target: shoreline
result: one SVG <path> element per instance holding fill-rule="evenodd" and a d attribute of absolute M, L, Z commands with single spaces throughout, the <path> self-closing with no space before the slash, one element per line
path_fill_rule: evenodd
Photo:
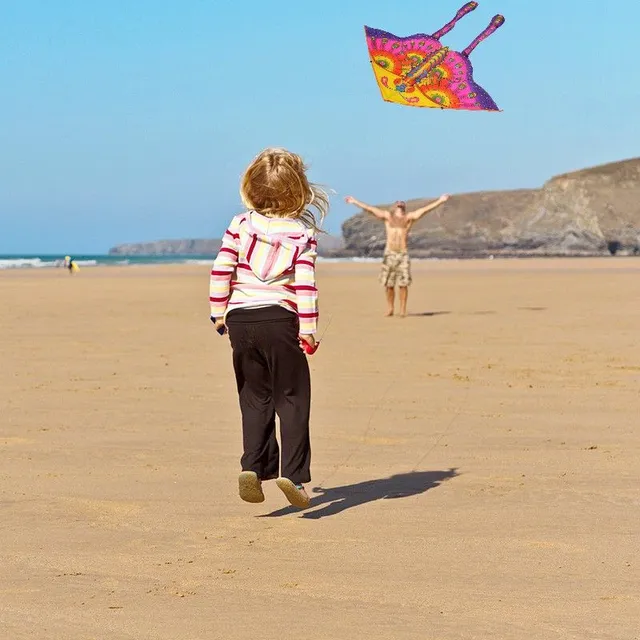
<path fill-rule="evenodd" d="M 413 256 L 409 253 L 413 265 L 445 263 L 487 263 L 496 262 L 505 263 L 564 262 L 562 263 L 593 261 L 600 264 L 606 261 L 627 264 L 635 260 L 640 264 L 640 255 L 537 255 L 495 254 L 483 256 L 472 255 L 468 256 Z M 109 268 L 145 268 L 202 266 L 213 264 L 215 257 L 163 256 L 135 256 L 136 261 L 120 257 L 116 260 L 106 255 L 86 255 L 75 261 L 82 271 Z M 0 257 L 0 274 L 11 272 L 55 272 L 64 270 L 55 260 L 54 256 L 29 257 L 25 258 L 6 254 Z M 319 256 L 317 260 L 319 265 L 339 264 L 343 265 L 354 264 L 378 264 L 382 260 L 381 256 L 347 257 Z M 50 261 L 43 262 L 42 258 L 50 258 Z M 100 261 L 107 258 L 105 262 Z"/>
<path fill-rule="evenodd" d="M 627 256 L 622 259 L 611 256 L 607 259 L 603 257 L 576 257 L 570 259 L 542 257 L 514 258 L 498 257 L 492 260 L 475 258 L 459 259 L 412 259 L 412 269 L 415 274 L 434 272 L 458 272 L 463 271 L 476 272 L 480 271 L 495 272 L 503 270 L 526 272 L 553 271 L 557 272 L 596 271 L 608 270 L 621 272 L 640 271 L 640 256 Z M 189 275 L 195 272 L 207 274 L 213 260 L 183 263 L 151 263 L 98 265 L 81 268 L 80 272 L 72 276 L 63 268 L 14 268 L 0 269 L 0 278 L 22 277 L 27 278 L 34 276 L 52 278 L 60 277 L 76 279 L 108 275 L 120 276 L 151 275 Z M 366 272 L 377 273 L 381 259 L 373 258 L 365 260 L 318 260 L 318 270 L 320 275 Z"/>

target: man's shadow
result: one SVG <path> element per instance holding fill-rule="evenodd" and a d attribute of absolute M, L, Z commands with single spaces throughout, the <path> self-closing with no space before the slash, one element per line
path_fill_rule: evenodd
<path fill-rule="evenodd" d="M 410 317 L 434 317 L 442 315 L 448 315 L 452 313 L 449 311 L 428 311 L 426 312 L 416 312 L 407 314 Z"/>
<path fill-rule="evenodd" d="M 372 480 L 350 485 L 329 488 L 315 487 L 312 492 L 318 495 L 312 497 L 309 509 L 325 505 L 324 507 L 314 511 L 305 511 L 301 517 L 309 519 L 317 519 L 338 514 L 348 509 L 379 500 L 404 498 L 418 495 L 438 486 L 443 482 L 457 476 L 457 469 L 453 468 L 446 471 L 426 471 L 397 474 L 387 478 Z M 258 517 L 279 517 L 301 512 L 297 508 L 287 507 Z"/>

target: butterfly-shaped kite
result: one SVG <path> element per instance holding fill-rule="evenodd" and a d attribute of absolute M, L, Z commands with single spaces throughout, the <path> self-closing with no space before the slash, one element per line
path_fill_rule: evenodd
<path fill-rule="evenodd" d="M 409 106 L 447 109 L 501 111 L 487 92 L 474 82 L 472 65 L 468 57 L 476 47 L 505 23 L 503 15 L 496 15 L 487 27 L 461 54 L 441 45 L 440 38 L 452 30 L 458 21 L 477 8 L 478 2 L 469 2 L 459 10 L 454 19 L 432 35 L 418 34 L 407 37 L 399 37 L 381 30 L 365 27 L 370 60 L 383 100 Z"/>

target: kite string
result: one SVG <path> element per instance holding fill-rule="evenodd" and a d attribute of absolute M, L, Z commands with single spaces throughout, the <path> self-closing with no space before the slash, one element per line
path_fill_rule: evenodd
<path fill-rule="evenodd" d="M 362 448 L 371 429 L 375 413 L 380 409 L 396 379 L 394 375 L 390 381 L 380 399 L 372 409 L 366 428 L 360 438 L 361 442 L 352 448 L 344 459 L 336 464 L 328 475 L 318 483 L 317 488 L 323 488 L 326 483 L 358 453 Z M 463 401 L 459 404 L 456 412 L 444 430 L 440 433 L 435 442 L 426 452 L 422 454 L 418 461 L 410 471 L 416 472 L 421 465 L 427 458 L 438 446 L 445 436 L 449 435 L 452 428 L 461 414 L 470 394 L 470 387 L 467 387 Z"/>
<path fill-rule="evenodd" d="M 446 435 L 449 435 L 453 426 L 461 414 L 464 406 L 466 406 L 466 402 L 470 393 L 470 387 L 467 387 L 463 401 L 459 404 L 456 412 L 447 426 L 440 434 L 433 445 L 425 452 L 414 466 L 411 471 L 416 472 L 421 465 L 426 459 L 437 447 Z"/>
<path fill-rule="evenodd" d="M 317 486 L 319 488 L 324 488 L 325 483 L 329 481 L 337 472 L 349 462 L 356 453 L 360 451 L 370 431 L 375 414 L 382 405 L 395 381 L 395 375 L 389 383 L 377 404 L 373 407 L 366 427 L 360 439 L 362 441 L 353 447 L 347 455 L 345 459 L 336 464 L 330 474 L 321 481 Z"/>

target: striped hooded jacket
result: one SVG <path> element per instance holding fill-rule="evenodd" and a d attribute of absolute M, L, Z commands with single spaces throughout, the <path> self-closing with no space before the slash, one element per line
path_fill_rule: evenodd
<path fill-rule="evenodd" d="M 224 318 L 233 309 L 252 308 L 278 305 L 298 315 L 301 334 L 312 334 L 316 332 L 318 319 L 317 289 L 315 279 L 315 263 L 317 255 L 317 245 L 313 232 L 301 221 L 292 219 L 267 217 L 254 211 L 250 211 L 234 217 L 224 235 L 221 248 L 211 271 L 210 288 L 211 318 Z"/>

